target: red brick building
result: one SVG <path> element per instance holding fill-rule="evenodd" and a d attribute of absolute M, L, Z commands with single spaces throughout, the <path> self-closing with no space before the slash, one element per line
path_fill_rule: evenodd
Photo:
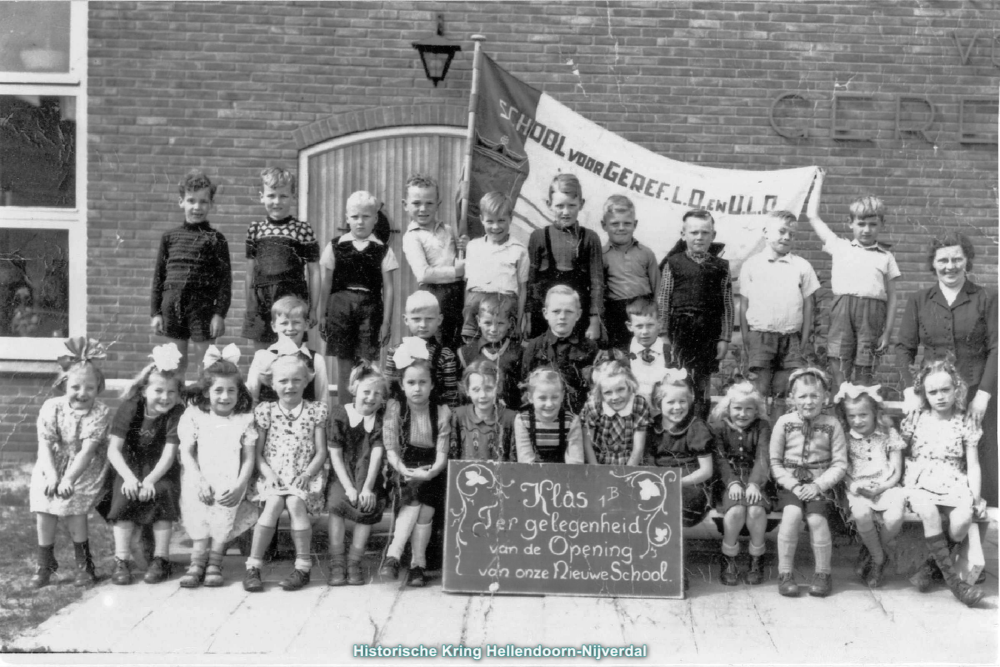
<path fill-rule="evenodd" d="M 221 185 L 211 220 L 228 238 L 233 256 L 234 297 L 223 342 L 247 343 L 238 336 L 243 311 L 244 239 L 249 219 L 259 215 L 257 172 L 266 165 L 282 165 L 300 172 L 299 210 L 325 242 L 336 232 L 346 192 L 365 187 L 383 199 L 394 230 L 403 230 L 400 189 L 406 174 L 419 168 L 437 175 L 450 202 L 461 167 L 471 74 L 473 32 L 487 35 L 485 49 L 507 70 L 590 119 L 636 143 L 679 160 L 739 170 L 819 165 L 828 169 L 822 215 L 845 234 L 848 203 L 859 194 L 877 193 L 890 207 L 887 235 L 903 272 L 900 309 L 910 293 L 931 283 L 923 252 L 930 238 L 948 228 L 964 231 L 977 241 L 974 281 L 997 288 L 997 85 L 1000 80 L 1000 10 L 989 3 L 852 1 L 833 3 L 727 2 L 101 2 L 0 4 L 0 179 L 0 336 L 0 458 L 33 454 L 36 411 L 49 392 L 61 335 L 86 334 L 114 344 L 103 367 L 110 378 L 127 378 L 142 366 L 153 342 L 149 324 L 149 290 L 159 236 L 181 220 L 175 185 L 186 170 L 199 166 Z M 426 78 L 411 42 L 433 34 L 441 13 L 446 35 L 464 45 L 445 81 L 435 88 Z M 799 247 L 828 286 L 829 264 L 814 234 L 803 232 Z M 29 283 L 39 319 L 14 318 L 21 283 Z M 889 357 L 882 378 L 891 384 L 897 377 Z M 443 206 L 446 221 L 455 219 L 451 206 Z"/>

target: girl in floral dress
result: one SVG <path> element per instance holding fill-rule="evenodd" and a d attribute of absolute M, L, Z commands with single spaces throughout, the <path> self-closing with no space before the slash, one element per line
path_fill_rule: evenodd
<path fill-rule="evenodd" d="M 962 581 L 953 566 L 950 546 L 963 542 L 971 525 L 974 506 L 980 501 L 981 473 L 978 455 L 978 444 L 982 435 L 981 429 L 963 413 L 960 407 L 964 405 L 967 386 L 950 361 L 935 361 L 926 365 L 916 378 L 914 389 L 921 402 L 921 408 L 907 416 L 901 425 L 902 439 L 909 445 L 904 474 L 904 483 L 908 504 L 922 519 L 929 553 L 955 597 L 971 608 L 985 596 L 981 588 Z M 933 582 L 933 566 L 928 562 L 910 579 L 922 593 L 928 590 Z M 942 512 L 948 512 L 949 528 L 946 536 L 941 517 Z"/>
<path fill-rule="evenodd" d="M 258 476 L 249 500 L 264 504 L 254 530 L 250 556 L 247 561 L 244 589 L 250 592 L 260 592 L 264 589 L 260 570 L 265 552 L 275 532 L 281 512 L 287 507 L 291 522 L 291 534 L 296 553 L 294 571 L 279 584 L 288 592 L 301 589 L 310 582 L 312 524 L 310 516 L 316 516 L 323 511 L 326 474 L 324 466 L 327 454 L 326 435 L 328 409 L 325 400 L 305 401 L 302 393 L 314 377 L 303 354 L 278 356 L 271 367 L 272 385 L 278 396 L 278 401 L 259 403 L 254 412 L 258 436 L 256 451 Z"/>
<path fill-rule="evenodd" d="M 95 569 L 90 550 L 87 515 L 102 496 L 108 467 L 106 454 L 110 410 L 96 398 L 104 388 L 104 376 L 91 360 L 105 357 L 103 347 L 96 341 L 78 337 L 65 341 L 70 353 L 58 359 L 63 370 L 56 382 L 56 387 L 65 386 L 65 395 L 48 400 L 42 405 L 37 422 L 38 438 L 38 460 L 32 472 L 30 491 L 30 510 L 36 514 L 38 542 L 38 566 L 29 583 L 34 588 L 45 587 L 58 567 L 54 555 L 55 534 L 59 517 L 67 523 L 74 545 L 77 570 L 74 584 L 78 586 L 92 585 L 95 580 Z"/>

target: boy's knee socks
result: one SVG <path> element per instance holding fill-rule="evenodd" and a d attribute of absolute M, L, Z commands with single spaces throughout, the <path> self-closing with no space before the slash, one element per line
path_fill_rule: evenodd
<path fill-rule="evenodd" d="M 393 557 L 397 559 L 401 558 L 405 545 L 408 540 L 419 515 L 420 505 L 406 505 L 400 509 L 397 519 L 392 540 L 387 552 L 388 557 Z"/>
<path fill-rule="evenodd" d="M 799 526 L 797 521 L 794 525 L 783 520 L 780 525 L 777 539 L 778 553 L 778 569 L 779 573 L 791 573 L 794 568 L 794 561 L 795 553 L 799 536 Z"/>
<path fill-rule="evenodd" d="M 431 538 L 432 530 L 432 523 L 426 523 L 424 524 L 418 523 L 414 526 L 411 543 L 412 545 L 412 566 L 426 568 L 426 550 Z"/>
<path fill-rule="evenodd" d="M 828 537 L 822 540 L 818 539 L 814 536 L 814 531 L 810 532 L 811 545 L 813 550 L 817 573 L 830 574 L 831 570 L 832 548 L 832 540 Z"/>

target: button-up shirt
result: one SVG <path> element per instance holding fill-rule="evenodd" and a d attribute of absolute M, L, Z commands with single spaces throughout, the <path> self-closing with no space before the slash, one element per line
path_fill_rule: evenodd
<path fill-rule="evenodd" d="M 821 491 L 828 491 L 843 479 L 848 467 L 848 449 L 845 435 L 839 420 L 828 415 L 820 414 L 812 420 L 811 428 L 806 429 L 803 421 L 796 412 L 780 416 L 773 428 L 770 445 L 770 465 L 774 481 L 784 488 L 790 490 L 800 483 L 815 483 Z"/>
<path fill-rule="evenodd" d="M 520 295 L 521 285 L 528 282 L 529 262 L 527 248 L 511 236 L 502 244 L 493 243 L 485 237 L 474 239 L 468 243 L 466 251 L 466 289 L 473 291 Z"/>
<path fill-rule="evenodd" d="M 831 237 L 822 249 L 832 257 L 831 288 L 835 295 L 852 295 L 886 301 L 887 297 L 884 281 L 898 278 L 901 274 L 895 259 L 891 253 L 877 244 L 870 246 L 863 246 L 856 240 L 849 241 L 843 238 Z"/>
<path fill-rule="evenodd" d="M 414 221 L 409 224 L 402 240 L 404 256 L 418 283 L 443 284 L 457 282 L 455 266 L 457 251 L 455 232 L 453 228 L 438 220 L 430 228 L 422 227 Z"/>
<path fill-rule="evenodd" d="M 954 301 L 949 306 L 938 284 L 910 296 L 899 330 L 897 349 L 897 363 L 901 369 L 906 369 L 915 361 L 920 345 L 924 346 L 923 355 L 924 360 L 942 359 L 949 351 L 955 354 L 957 371 L 970 387 L 981 389 L 995 396 L 997 387 L 998 354 L 997 349 L 997 329 L 998 321 L 997 294 L 967 280 Z M 974 398 L 974 392 L 969 392 L 969 399 Z"/>
<path fill-rule="evenodd" d="M 747 259 L 742 266 L 740 277 L 740 294 L 748 300 L 747 323 L 751 330 L 787 334 L 799 331 L 802 327 L 804 299 L 808 298 L 819 289 L 820 283 L 812 266 L 804 259 L 791 253 L 779 255 L 767 246 L 763 251 Z"/>
<path fill-rule="evenodd" d="M 610 241 L 603 246 L 603 263 L 605 275 L 605 299 L 621 300 L 655 294 L 660 278 L 660 272 L 655 256 L 651 250 L 633 239 L 631 243 L 621 246 L 614 245 Z"/>
<path fill-rule="evenodd" d="M 645 399 L 654 408 L 653 412 L 658 412 L 658 406 L 653 406 L 652 399 L 652 391 L 655 384 L 663 379 L 664 373 L 667 366 L 667 361 L 664 356 L 664 349 L 665 343 L 662 337 L 658 337 L 650 347 L 646 348 L 633 336 L 629 347 L 630 367 L 639 385 L 637 393 Z M 643 358 L 644 356 L 651 357 L 649 361 Z M 647 355 L 642 354 L 648 351 Z"/>

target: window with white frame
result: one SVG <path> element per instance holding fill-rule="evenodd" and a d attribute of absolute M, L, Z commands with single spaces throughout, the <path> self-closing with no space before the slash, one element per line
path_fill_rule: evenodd
<path fill-rule="evenodd" d="M 63 337 L 86 334 L 86 218 L 87 2 L 0 2 L 0 360 L 50 360 L 61 354 Z"/>

